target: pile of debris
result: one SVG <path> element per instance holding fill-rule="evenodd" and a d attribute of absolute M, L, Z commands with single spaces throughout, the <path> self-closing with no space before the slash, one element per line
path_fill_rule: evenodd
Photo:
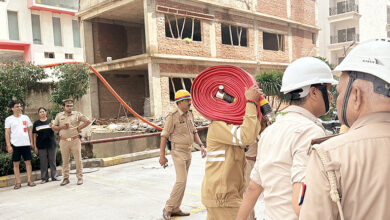
<path fill-rule="evenodd" d="M 122 132 L 129 132 L 133 134 L 152 133 L 160 131 L 159 130 L 135 117 L 127 117 L 123 116 L 116 119 L 95 119 L 91 127 L 91 132 L 98 133 Z M 194 122 L 196 127 L 208 126 L 210 123 L 210 121 L 201 117 L 195 117 Z M 163 117 L 155 119 L 157 118 L 146 117 L 145 119 L 150 122 L 160 127 L 163 127 L 165 121 Z"/>

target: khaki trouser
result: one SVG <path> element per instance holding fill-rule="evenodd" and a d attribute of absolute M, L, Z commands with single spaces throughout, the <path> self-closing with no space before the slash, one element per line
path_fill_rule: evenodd
<path fill-rule="evenodd" d="M 250 160 L 247 159 L 247 164 L 245 170 L 245 181 L 246 189 L 249 185 L 250 179 L 250 174 L 254 166 L 255 162 L 256 161 Z M 255 214 L 253 209 L 249 214 L 248 219 L 246 220 L 255 220 Z"/>
<path fill-rule="evenodd" d="M 236 219 L 239 208 L 240 207 L 223 207 L 225 208 L 217 207 L 211 207 L 213 208 L 208 207 L 207 210 L 207 220 L 234 220 Z"/>
<path fill-rule="evenodd" d="M 171 154 L 174 163 L 176 174 L 176 181 L 169 198 L 166 203 L 165 210 L 169 212 L 176 212 L 180 211 L 180 205 L 181 205 L 185 190 L 188 172 L 191 162 L 191 148 L 184 148 L 172 147 Z"/>
<path fill-rule="evenodd" d="M 76 175 L 78 179 L 82 179 L 82 167 L 81 146 L 81 142 L 79 138 L 76 139 L 71 141 L 68 141 L 60 140 L 60 144 L 59 142 L 61 152 L 63 165 L 62 164 L 63 170 L 63 175 L 64 179 L 70 178 L 69 177 L 69 173 L 70 165 L 69 167 L 70 154 L 72 151 L 76 165 Z"/>

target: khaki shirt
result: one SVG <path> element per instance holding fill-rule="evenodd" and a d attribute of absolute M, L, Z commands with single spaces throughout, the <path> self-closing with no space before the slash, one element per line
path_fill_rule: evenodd
<path fill-rule="evenodd" d="M 69 128 L 67 129 L 63 129 L 59 131 L 59 135 L 64 138 L 70 138 L 79 135 L 79 133 L 76 128 L 80 125 L 80 122 L 85 122 L 90 120 L 87 117 L 81 113 L 77 111 L 72 111 L 70 115 L 69 116 L 64 113 L 66 112 L 61 112 L 57 114 L 55 119 L 54 122 L 54 126 L 62 126 L 66 124 L 67 123 L 69 123 Z"/>
<path fill-rule="evenodd" d="M 315 219 L 339 219 L 338 209 L 336 203 L 332 202 L 329 192 L 330 190 L 329 182 L 327 178 L 326 170 L 334 170 L 336 174 L 336 178 L 339 191 L 345 219 L 390 219 L 390 143 L 390 113 L 381 112 L 367 115 L 357 120 L 352 126 L 347 133 L 341 135 L 328 140 L 317 147 L 325 150 L 331 162 L 324 167 L 320 161 L 318 154 L 315 150 L 312 151 L 307 171 L 306 180 L 307 187 L 302 209 L 300 212 L 300 219 L 306 219 L 310 220 Z"/>
<path fill-rule="evenodd" d="M 257 109 L 255 105 L 251 103 L 246 103 L 246 110 L 242 125 L 238 125 L 228 124 L 222 121 L 212 121 L 208 129 L 207 140 L 207 158 L 204 177 L 202 187 L 202 203 L 207 207 L 240 207 L 245 189 L 245 179 L 244 174 L 246 163 L 244 148 L 248 145 L 254 142 L 260 130 L 260 123 L 257 117 Z"/>
<path fill-rule="evenodd" d="M 197 131 L 194 125 L 193 116 L 191 110 L 184 113 L 179 109 L 178 109 L 168 114 L 164 126 L 161 136 L 164 137 L 169 138 L 173 145 L 192 145 L 194 141 L 194 135 Z"/>
<path fill-rule="evenodd" d="M 292 184 L 298 182 L 304 182 L 306 165 L 309 158 L 307 154 L 312 139 L 325 136 L 325 130 L 322 125 L 314 115 L 305 109 L 301 107 L 293 105 L 284 110 L 283 113 L 279 114 L 275 122 L 264 130 L 259 139 L 257 160 L 251 174 L 251 180 L 264 187 L 265 219 L 281 219 L 285 220 L 294 219 L 299 219 L 292 207 Z"/>

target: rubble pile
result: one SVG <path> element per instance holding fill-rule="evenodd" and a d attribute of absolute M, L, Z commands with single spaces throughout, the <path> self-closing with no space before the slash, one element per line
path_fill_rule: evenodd
<path fill-rule="evenodd" d="M 133 134 L 151 133 L 158 132 L 159 130 L 135 117 L 127 117 L 123 116 L 116 119 L 95 119 L 91 127 L 91 132 L 98 133 L 124 132 L 130 132 Z M 210 123 L 210 121 L 201 117 L 195 117 L 194 122 L 196 127 L 208 126 Z M 149 121 L 158 126 L 163 127 L 165 121 L 164 118 L 156 118 L 146 117 L 145 119 Z"/>

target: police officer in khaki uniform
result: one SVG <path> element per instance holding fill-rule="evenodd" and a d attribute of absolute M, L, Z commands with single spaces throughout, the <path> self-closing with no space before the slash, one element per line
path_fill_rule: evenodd
<path fill-rule="evenodd" d="M 55 132 L 59 132 L 60 137 L 60 141 L 59 143 L 62 157 L 63 165 L 63 173 L 64 177 L 62 183 L 59 185 L 63 186 L 69 183 L 69 167 L 70 153 L 72 152 L 74 159 L 76 163 L 76 175 L 78 180 L 77 185 L 83 184 L 82 171 L 81 143 L 79 135 L 80 131 L 91 123 L 89 119 L 81 113 L 77 111 L 72 111 L 74 103 L 72 99 L 63 99 L 63 105 L 64 111 L 57 114 L 54 121 L 54 125 L 53 129 Z M 80 125 L 81 121 L 83 123 Z"/>
<path fill-rule="evenodd" d="M 340 121 L 351 128 L 346 133 L 330 139 L 319 145 L 313 146 L 308 164 L 306 178 L 307 189 L 300 215 L 300 219 L 306 220 L 319 219 L 364 219 L 390 219 L 390 162 L 389 158 L 390 152 L 390 39 L 380 39 L 361 43 L 356 46 L 346 57 L 340 65 L 336 67 L 335 71 L 342 71 L 339 84 L 337 88 L 339 95 L 337 99 L 337 108 Z"/>
<path fill-rule="evenodd" d="M 177 109 L 167 115 L 164 128 L 161 134 L 160 153 L 160 165 L 166 168 L 168 161 L 165 155 L 165 149 L 168 138 L 171 142 L 171 155 L 175 166 L 176 176 L 176 181 L 171 193 L 170 197 L 167 201 L 164 209 L 163 210 L 163 219 L 169 219 L 173 216 L 188 216 L 190 213 L 183 212 L 180 208 L 185 191 L 188 172 L 191 162 L 191 153 L 192 145 L 194 141 L 201 146 L 201 152 L 203 159 L 206 155 L 206 150 L 200 139 L 194 124 L 193 115 L 190 109 L 191 105 L 191 100 L 190 93 L 185 90 L 178 90 L 175 95 L 175 101 L 177 105 Z"/>
<path fill-rule="evenodd" d="M 202 191 L 201 195 L 203 203 L 207 209 L 207 220 L 226 220 L 235 219 L 245 190 L 245 173 L 246 162 L 244 148 L 248 145 L 254 143 L 261 127 L 258 115 L 256 104 L 263 92 L 256 86 L 253 86 L 245 91 L 245 97 L 247 101 L 245 114 L 241 125 L 237 125 L 229 124 L 223 121 L 212 121 L 208 129 L 207 140 L 208 151 L 204 177 L 202 185 Z"/>
<path fill-rule="evenodd" d="M 248 215 L 253 208 L 260 194 L 264 192 L 264 202 L 265 204 L 264 219 L 273 219 L 294 220 L 298 219 L 299 208 L 298 203 L 299 192 L 305 177 L 305 170 L 308 159 L 307 151 L 310 146 L 311 139 L 325 136 L 325 130 L 319 121 L 318 117 L 325 114 L 329 108 L 329 96 L 328 91 L 332 84 L 338 83 L 333 78 L 331 71 L 327 64 L 317 58 L 309 57 L 303 57 L 290 64 L 283 75 L 281 91 L 290 95 L 291 105 L 278 115 L 275 122 L 264 130 L 260 138 L 258 145 L 258 153 L 256 162 L 252 171 L 249 186 L 245 194 L 244 199 L 237 216 L 238 220 L 246 220 Z"/>

